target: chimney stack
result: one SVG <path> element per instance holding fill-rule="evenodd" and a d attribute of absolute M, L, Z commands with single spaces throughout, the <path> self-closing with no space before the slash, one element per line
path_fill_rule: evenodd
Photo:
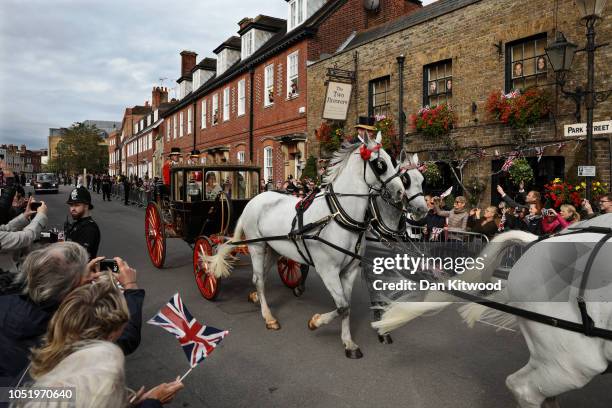
<path fill-rule="evenodd" d="M 167 103 L 168 101 L 168 89 L 164 87 L 165 88 L 159 87 L 154 87 L 152 91 L 152 106 L 154 109 L 158 107 L 163 103 Z"/>
<path fill-rule="evenodd" d="M 180 53 L 181 57 L 181 77 L 187 76 L 190 74 L 191 70 L 195 67 L 197 54 L 194 52 L 185 50 Z"/>
<path fill-rule="evenodd" d="M 244 29 L 247 25 L 253 21 L 253 19 L 248 17 L 246 17 L 244 18 L 238 22 L 239 28 L 240 26 L 240 30 Z"/>

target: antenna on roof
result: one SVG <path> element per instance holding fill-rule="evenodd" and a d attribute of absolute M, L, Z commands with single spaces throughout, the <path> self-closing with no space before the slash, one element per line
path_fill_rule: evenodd
<path fill-rule="evenodd" d="M 163 85 L 164 81 L 168 79 L 167 77 L 161 77 L 163 78 L 159 78 L 160 83 L 160 87 L 164 88 L 163 87 Z"/>

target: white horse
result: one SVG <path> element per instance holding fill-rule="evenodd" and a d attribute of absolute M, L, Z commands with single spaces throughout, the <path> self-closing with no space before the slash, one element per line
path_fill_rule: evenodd
<path fill-rule="evenodd" d="M 506 327 L 518 324 L 530 351 L 530 359 L 524 367 L 507 377 L 506 384 L 513 394 L 521 408 L 558 407 L 556 397 L 565 392 L 583 387 L 596 376 L 605 372 L 612 359 L 612 342 L 596 337 L 588 337 L 580 333 L 564 330 L 486 308 L 478 304 L 468 304 L 459 309 L 465 322 L 472 326 L 481 318 L 494 320 Z M 504 291 L 492 295 L 490 299 L 521 309 L 564 320 L 582 323 L 580 311 L 576 300 L 588 257 L 594 244 L 604 237 L 601 233 L 586 232 L 568 235 L 566 230 L 562 234 L 532 246 L 512 268 Z M 587 310 L 596 327 L 612 330 L 612 281 L 610 277 L 610 266 L 612 262 L 612 251 L 608 241 L 595 258 L 584 295 Z M 384 332 L 400 326 L 422 314 L 442 310 L 453 298 L 438 292 L 426 296 L 429 303 L 393 305 L 376 326 Z M 526 243 L 537 239 L 533 235 L 517 231 L 512 231 L 497 237 L 492 242 L 502 243 L 494 249 L 503 250 L 505 242 L 511 240 Z M 612 228 L 612 214 L 607 214 L 571 226 L 574 228 L 593 226 Z M 492 269 L 486 267 L 484 275 L 478 276 L 474 270 L 470 273 L 472 280 L 486 281 Z"/>
<path fill-rule="evenodd" d="M 376 140 L 366 139 L 363 143 L 343 147 L 335 153 L 325 179 L 328 186 L 324 194 L 318 196 L 303 215 L 304 225 L 328 218 L 329 222 L 320 230 L 319 237 L 349 251 L 360 253 L 367 223 L 364 224 L 369 195 L 377 192 L 384 195 L 389 201 L 400 202 L 404 194 L 404 188 L 399 176 L 398 169 L 393 167 L 390 157 L 380 146 L 380 132 Z M 311 261 L 334 300 L 337 309 L 324 314 L 315 314 L 307 324 L 312 330 L 329 323 L 340 315 L 342 322 L 341 338 L 345 348 L 345 355 L 350 358 L 361 358 L 362 353 L 352 339 L 349 324 L 350 303 L 353 284 L 360 269 L 359 263 L 354 258 L 319 241 L 312 240 L 298 241 L 299 251 L 291 240 L 272 240 L 247 244 L 252 261 L 253 277 L 262 314 L 268 329 L 278 330 L 280 326 L 267 304 L 264 289 L 266 272 L 274 267 L 279 255 L 304 263 Z M 289 234 L 292 229 L 292 222 L 296 214 L 295 205 L 298 200 L 294 197 L 267 191 L 255 197 L 247 204 L 236 226 L 233 238 L 218 248 L 218 253 L 207 261 L 211 271 L 217 277 L 228 276 L 230 265 L 226 259 L 233 248 L 232 243 L 241 240 L 243 235 L 248 240 Z M 339 206 L 331 211 L 327 198 L 336 198 Z"/>

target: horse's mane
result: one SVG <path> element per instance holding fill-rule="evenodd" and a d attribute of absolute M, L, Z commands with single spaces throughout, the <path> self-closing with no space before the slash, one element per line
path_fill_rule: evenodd
<path fill-rule="evenodd" d="M 352 143 L 344 142 L 338 150 L 334 152 L 329 164 L 325 175 L 323 180 L 325 184 L 330 184 L 335 180 L 345 167 L 349 160 L 350 156 L 360 145 L 360 143 Z"/>

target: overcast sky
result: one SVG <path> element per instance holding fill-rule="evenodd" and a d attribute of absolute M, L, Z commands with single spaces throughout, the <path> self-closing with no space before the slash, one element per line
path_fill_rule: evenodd
<path fill-rule="evenodd" d="M 46 147 L 49 127 L 69 127 L 73 122 L 88 120 L 110 120 L 121 121 L 124 108 L 143 103 L 151 98 L 151 88 L 165 78 L 164 86 L 174 87 L 180 71 L 180 51 L 186 49 L 198 52 L 198 61 L 205 56 L 212 56 L 212 50 L 238 30 L 237 22 L 243 18 L 264 14 L 286 19 L 286 0 L 175 0 L 171 2 L 160 0 L 0 0 L 0 143 L 26 144 L 31 149 Z M 425 0 L 425 5 L 436 0 Z"/>

